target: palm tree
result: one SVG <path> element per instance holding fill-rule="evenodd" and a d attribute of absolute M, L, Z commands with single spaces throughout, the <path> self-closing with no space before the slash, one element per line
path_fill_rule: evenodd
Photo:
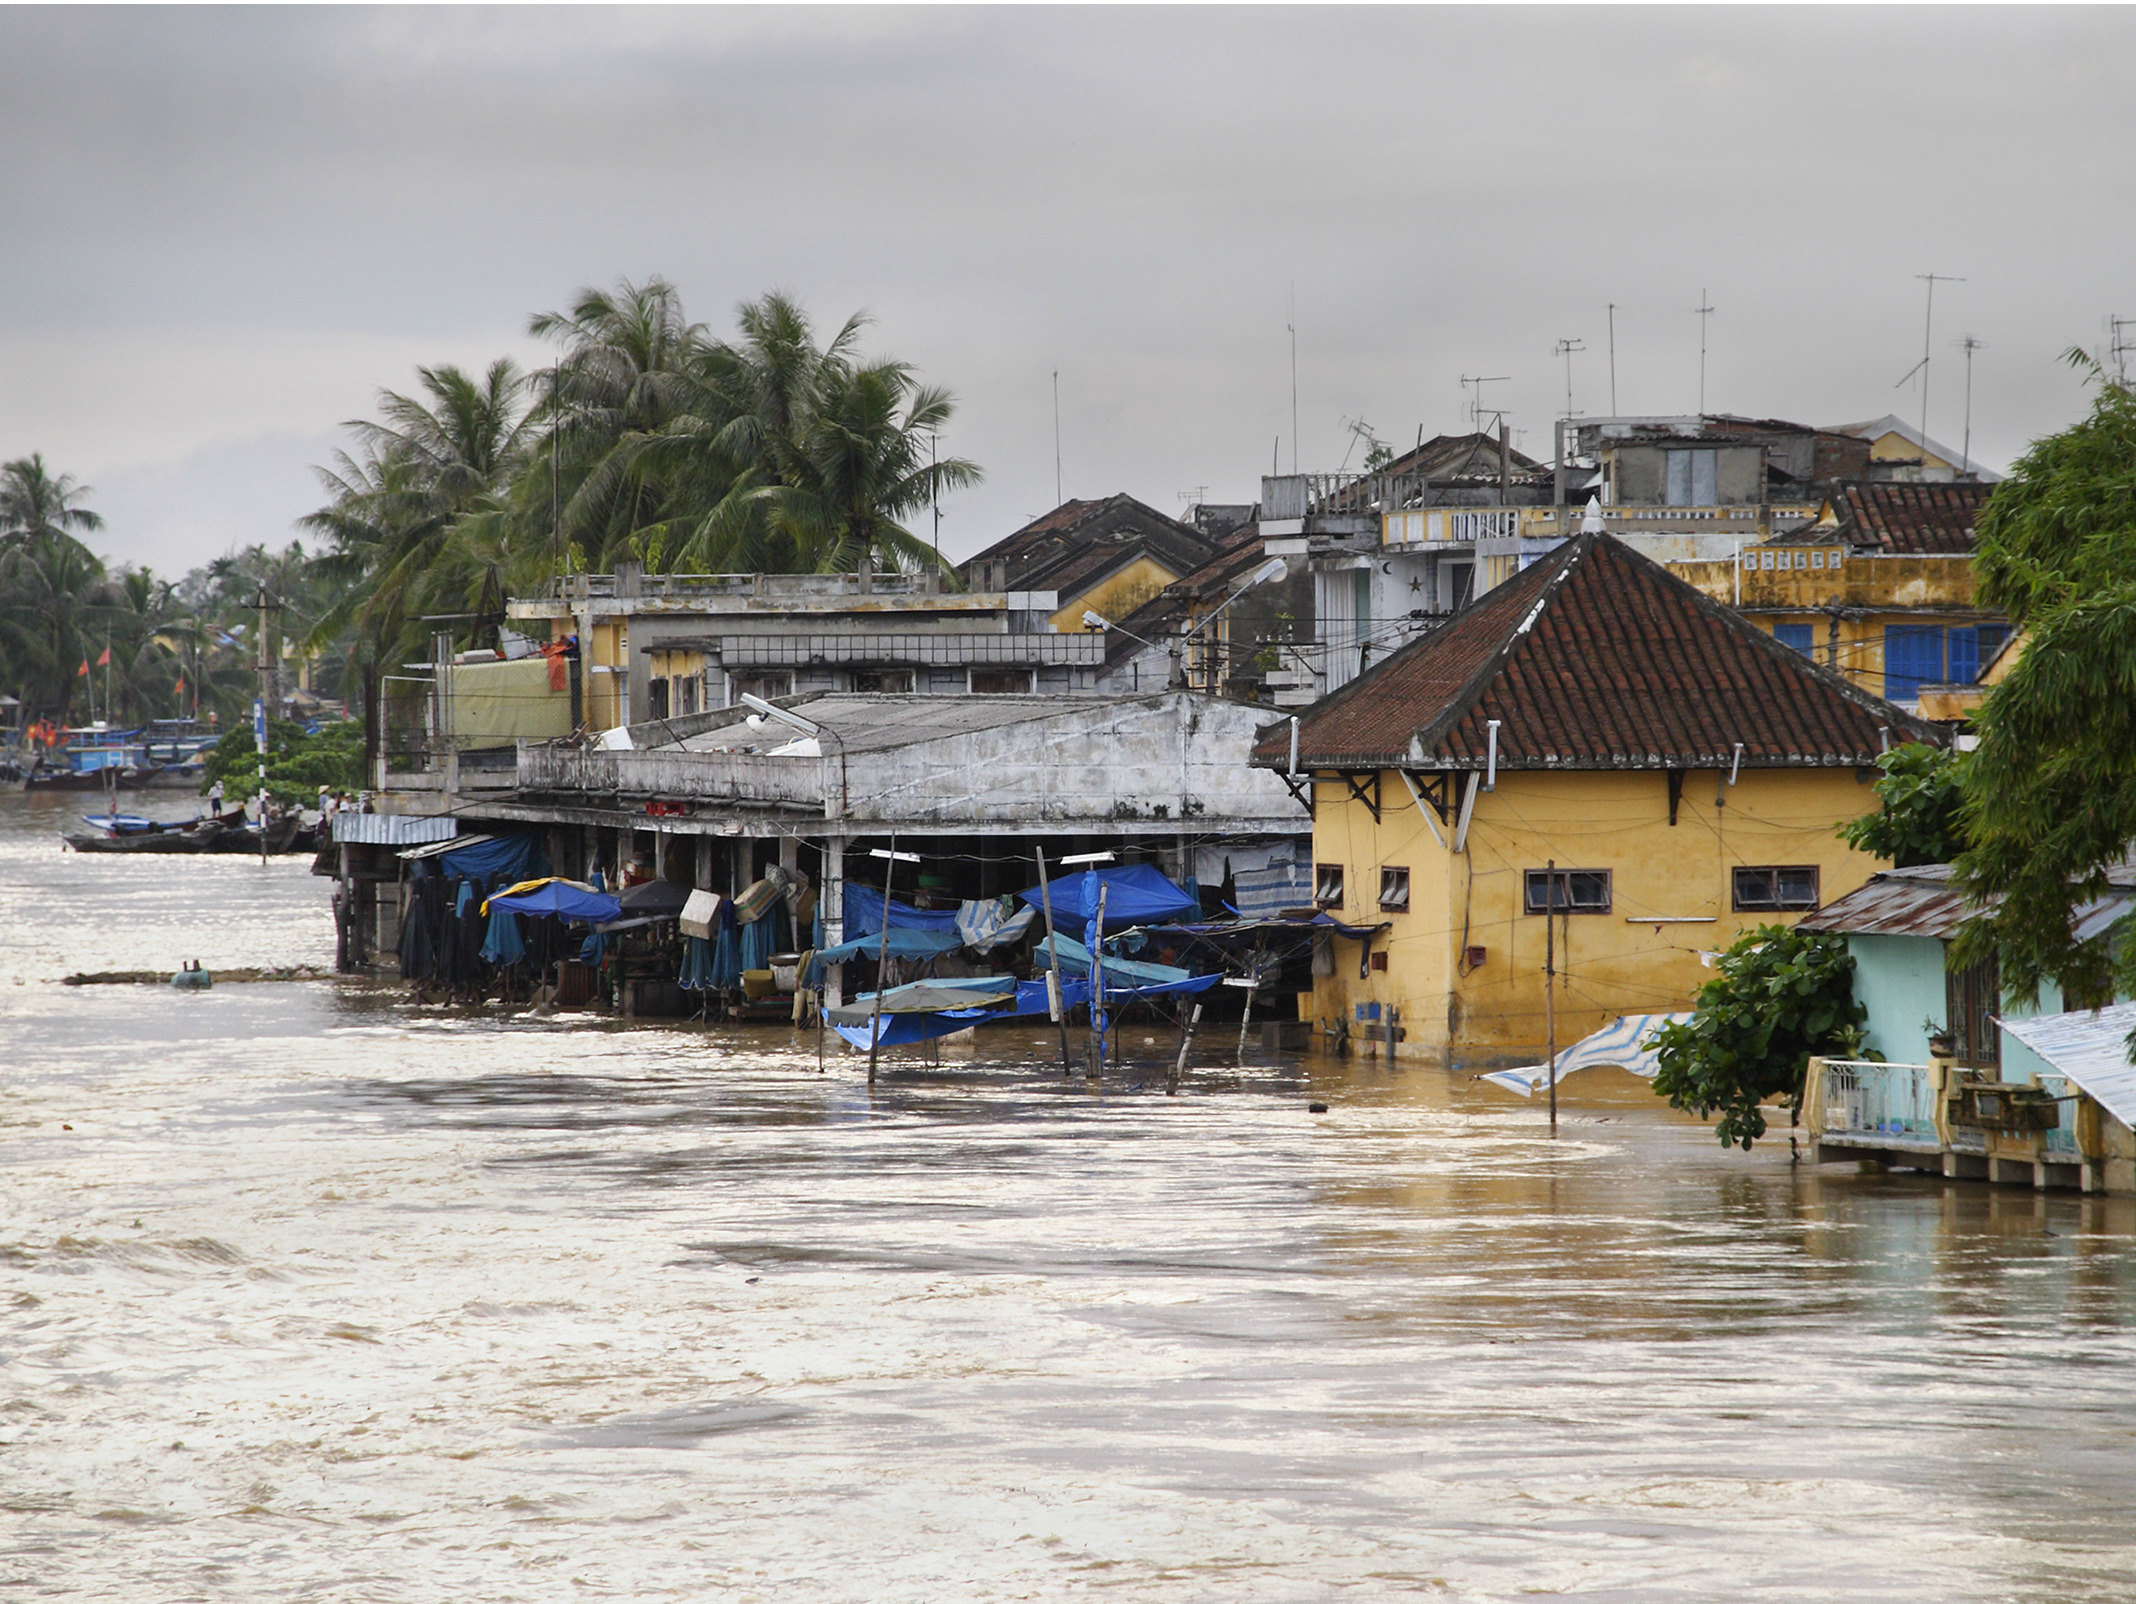
<path fill-rule="evenodd" d="M 79 689 L 79 665 L 98 657 L 107 643 L 103 627 L 106 622 L 105 572 L 102 562 L 77 540 L 60 529 L 47 527 L 36 536 L 12 547 L 0 561 L 0 633 L 24 707 L 52 713 L 64 720 Z"/>
<path fill-rule="evenodd" d="M 38 452 L 0 466 L 0 554 L 39 541 L 55 539 L 73 540 L 72 530 L 93 531 L 104 527 L 101 516 L 79 504 L 91 489 L 76 482 L 71 475 L 51 476 Z"/>

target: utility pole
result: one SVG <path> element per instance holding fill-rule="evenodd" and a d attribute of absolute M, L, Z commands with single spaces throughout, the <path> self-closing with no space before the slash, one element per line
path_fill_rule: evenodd
<path fill-rule="evenodd" d="M 1608 303 L 1607 310 L 1608 322 L 1609 377 L 1610 391 L 1610 409 L 1612 417 L 1617 416 L 1617 400 L 1614 331 L 1614 303 Z"/>
<path fill-rule="evenodd" d="M 1063 504 L 1063 485 L 1058 374 L 1057 367 L 1052 374 L 1054 412 L 1054 429 L 1056 452 L 1056 508 Z"/>
<path fill-rule="evenodd" d="M 1549 1114 L 1550 1132 L 1553 1138 L 1557 1135 L 1557 1104 L 1554 1015 L 1554 946 L 1557 888 L 1554 859 L 1550 859 L 1546 869 L 1546 961 L 1545 968 L 1546 990 L 1546 1071 L 1549 1081 Z"/>
<path fill-rule="evenodd" d="M 1698 414 L 1702 419 L 1705 415 L 1706 373 L 1709 319 L 1716 309 L 1710 303 L 1707 290 L 1701 289 L 1701 306 L 1695 310 L 1700 319 Z"/>

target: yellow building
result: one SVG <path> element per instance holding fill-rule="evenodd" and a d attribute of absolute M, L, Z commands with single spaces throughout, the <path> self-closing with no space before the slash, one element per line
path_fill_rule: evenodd
<path fill-rule="evenodd" d="M 1714 599 L 1732 605 L 1778 639 L 1871 692 L 1900 703 L 1919 703 L 1926 688 L 1972 684 L 2008 635 L 2004 617 L 1977 606 L 1973 560 L 1976 520 L 1993 486 L 1974 482 L 1928 484 L 1866 481 L 1842 484 L 1813 518 L 1717 560 L 1670 562 L 1670 570 Z"/>
<path fill-rule="evenodd" d="M 1293 720 L 1264 728 L 1253 762 L 1290 773 L 1314 806 L 1315 902 L 1344 923 L 1382 927 L 1362 951 L 1343 943 L 1299 1013 L 1327 1025 L 1398 1015 L 1399 1053 L 1436 1060 L 1537 1062 L 1550 1035 L 1563 1046 L 1624 1014 L 1684 1009 L 1708 974 L 1704 960 L 1749 927 L 1792 920 L 1864 883 L 1880 864 L 1839 841 L 1836 826 L 1876 808 L 1873 762 L 1888 743 L 1932 737 L 1929 726 L 1808 661 L 1604 532 L 1579 536 Z"/>

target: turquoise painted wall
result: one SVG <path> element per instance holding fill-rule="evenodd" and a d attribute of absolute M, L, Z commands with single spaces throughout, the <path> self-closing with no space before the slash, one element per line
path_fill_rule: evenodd
<path fill-rule="evenodd" d="M 1847 948 L 1855 960 L 1854 995 L 1869 1010 L 1865 1045 L 1893 1063 L 1926 1064 L 1930 1059 L 1927 1021 L 1943 1024 L 1947 1003 L 1944 973 L 1944 945 L 1940 939 L 1919 936 L 1849 935 Z"/>

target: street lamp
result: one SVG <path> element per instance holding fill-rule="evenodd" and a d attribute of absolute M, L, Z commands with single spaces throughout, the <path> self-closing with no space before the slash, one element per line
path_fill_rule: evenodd
<path fill-rule="evenodd" d="M 769 718 L 796 731 L 804 737 L 829 736 L 837 746 L 840 768 L 840 817 L 844 816 L 849 805 L 847 778 L 846 751 L 842 736 L 831 726 L 804 717 L 788 709 L 782 708 L 750 692 L 740 692 L 737 701 L 762 717 Z"/>

